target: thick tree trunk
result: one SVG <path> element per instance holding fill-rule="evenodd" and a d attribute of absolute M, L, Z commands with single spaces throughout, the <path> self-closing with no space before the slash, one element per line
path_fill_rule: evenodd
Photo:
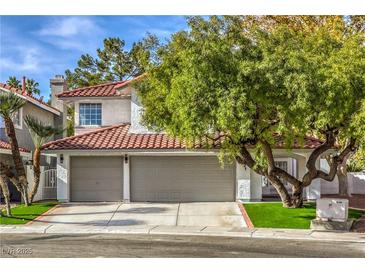
<path fill-rule="evenodd" d="M 25 176 L 21 176 L 20 178 L 19 176 L 19 180 L 23 186 L 23 193 L 22 197 L 23 196 L 24 203 L 27 207 L 28 206 L 32 203 L 29 201 L 28 190 L 28 182 Z"/>
<path fill-rule="evenodd" d="M 348 185 L 348 179 L 347 175 L 346 164 L 342 164 L 338 167 L 337 172 L 337 174 L 339 186 L 339 195 L 344 196 L 349 196 Z"/>
<path fill-rule="evenodd" d="M 37 193 L 40 181 L 40 158 L 41 152 L 39 148 L 36 148 L 33 155 L 33 167 L 34 177 L 33 186 L 31 191 L 29 195 L 29 199 L 30 203 L 32 203 L 35 195 Z"/>
<path fill-rule="evenodd" d="M 7 216 L 12 216 L 10 202 L 10 194 L 9 189 L 7 184 L 6 179 L 4 175 L 0 175 L 0 187 L 2 191 L 5 200 L 6 208 L 6 212 Z"/>
<path fill-rule="evenodd" d="M 270 182 L 276 190 L 278 193 L 282 201 L 284 207 L 285 207 L 289 208 L 293 206 L 291 197 L 290 196 L 286 188 L 279 178 L 278 178 L 274 176 L 267 176 Z"/>
<path fill-rule="evenodd" d="M 25 169 L 22 160 L 19 150 L 19 148 L 13 123 L 10 117 L 4 117 L 6 133 L 8 137 L 11 148 L 13 159 L 14 165 L 17 175 L 17 179 L 21 187 L 21 191 L 20 192 L 22 195 L 25 205 L 27 206 L 29 205 L 28 192 L 28 183 L 26 177 Z"/>
<path fill-rule="evenodd" d="M 303 207 L 303 191 L 304 189 L 302 183 L 301 185 L 295 186 L 293 186 L 292 203 L 292 207 L 297 208 Z"/>
<path fill-rule="evenodd" d="M 347 162 L 349 158 L 354 154 L 352 153 L 348 153 L 347 155 L 343 157 L 342 162 L 338 165 L 336 174 L 337 174 L 339 185 L 339 194 L 342 196 L 351 196 L 351 194 L 349 191 L 348 181 L 347 170 Z"/>

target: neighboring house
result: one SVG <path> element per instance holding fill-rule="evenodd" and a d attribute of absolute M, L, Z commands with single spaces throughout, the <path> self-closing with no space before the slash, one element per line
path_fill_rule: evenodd
<path fill-rule="evenodd" d="M 140 123 L 140 112 L 142 108 L 136 91 L 131 84 L 133 80 L 81 88 L 64 92 L 58 95 L 59 99 L 75 107 L 75 136 L 51 142 L 45 145 L 46 153 L 57 154 L 57 197 L 59 201 L 117 201 L 150 202 L 171 202 L 234 201 L 238 199 L 247 200 L 260 200 L 264 197 L 272 197 L 276 193 L 263 177 L 237 163 L 220 165 L 217 156 L 218 149 L 207 150 L 198 142 L 193 150 L 188 150 L 183 142 L 169 137 L 165 134 L 150 132 Z M 296 144 L 291 152 L 285 149 L 281 140 L 277 137 L 277 144 L 274 153 L 277 164 L 295 176 L 300 177 L 306 172 L 305 163 L 313 149 L 322 143 L 315 138 L 307 137 L 303 148 Z M 315 180 L 305 191 L 306 198 L 315 199 L 320 197 L 320 180 Z"/>
<path fill-rule="evenodd" d="M 54 90 L 51 105 L 49 105 L 42 100 L 35 97 L 29 94 L 25 90 L 13 88 L 6 84 L 0 83 L 0 92 L 11 92 L 24 99 L 26 103 L 16 114 L 13 119 L 16 135 L 20 149 L 20 153 L 24 162 L 28 167 L 28 173 L 30 170 L 29 161 L 33 158 L 31 153 L 34 149 L 34 145 L 28 129 L 24 122 L 24 118 L 26 115 L 30 115 L 49 125 L 56 126 L 60 126 L 64 124 L 63 105 L 62 101 L 59 101 L 55 95 L 57 90 L 60 92 L 66 88 L 59 89 L 58 83 L 59 79 L 57 79 L 51 80 L 51 89 Z M 12 166 L 13 162 L 9 141 L 6 133 L 3 119 L 0 116 L 0 159 L 2 162 Z M 56 158 L 52 155 L 42 155 L 41 160 L 41 169 L 44 170 L 56 167 Z M 20 195 L 15 190 L 12 184 L 9 184 L 13 200 L 20 200 Z M 55 140 L 63 136 L 55 136 L 54 139 Z"/>

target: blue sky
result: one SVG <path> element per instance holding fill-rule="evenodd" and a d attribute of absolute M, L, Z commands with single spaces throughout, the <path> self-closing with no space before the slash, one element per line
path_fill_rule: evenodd
<path fill-rule="evenodd" d="M 151 32 L 163 39 L 169 37 L 173 32 L 186 28 L 186 19 L 182 16 L 59 16 L 0 16 L 0 82 L 5 82 L 9 76 L 16 75 L 20 80 L 22 76 L 35 79 L 40 84 L 41 94 L 47 98 L 49 91 L 49 79 L 58 74 L 64 74 L 65 69 L 74 69 L 81 54 L 88 53 L 94 56 L 97 48 L 102 46 L 103 39 L 107 37 L 119 37 L 125 40 L 127 48 L 134 42 L 139 40 L 145 36 L 146 32 Z"/>

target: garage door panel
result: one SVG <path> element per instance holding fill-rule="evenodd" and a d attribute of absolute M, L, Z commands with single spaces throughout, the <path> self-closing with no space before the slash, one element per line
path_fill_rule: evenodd
<path fill-rule="evenodd" d="M 95 190 L 93 191 L 87 191 L 84 190 L 80 191 L 75 191 L 73 196 L 75 196 L 75 200 L 72 201 L 81 201 L 94 202 L 107 201 L 111 201 L 109 197 L 113 197 L 114 193 L 115 192 L 111 190 L 109 191 L 105 191 L 101 193 L 99 193 L 96 197 L 95 194 Z M 83 197 L 78 199 L 77 197 Z"/>
<path fill-rule="evenodd" d="M 80 157 L 71 157 L 71 201 L 118 201 L 122 200 L 123 194 L 123 161 L 122 157 Z"/>
<path fill-rule="evenodd" d="M 122 167 L 116 168 L 104 168 L 100 167 L 96 169 L 97 168 L 74 168 L 73 166 L 72 174 L 73 178 L 77 179 L 78 180 L 86 180 L 101 181 L 99 180 L 106 181 L 110 181 L 108 180 L 114 181 L 115 179 L 119 179 L 122 173 Z M 107 177 L 104 175 L 108 175 Z"/>
<path fill-rule="evenodd" d="M 198 201 L 234 201 L 234 169 L 232 165 L 227 165 L 223 170 L 218 161 L 217 157 L 193 157 L 183 156 L 179 157 L 163 156 L 158 157 L 142 156 L 131 157 L 131 200 L 134 201 Z"/>

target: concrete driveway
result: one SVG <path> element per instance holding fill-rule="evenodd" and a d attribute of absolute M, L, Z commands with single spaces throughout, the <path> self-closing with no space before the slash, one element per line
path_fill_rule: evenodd
<path fill-rule="evenodd" d="M 246 224 L 243 218 L 237 203 L 231 202 L 220 202 L 214 203 L 132 203 L 128 204 L 124 203 L 69 203 L 60 205 L 50 212 L 44 214 L 30 225 L 32 227 L 40 225 L 48 225 L 50 231 L 58 231 L 64 229 L 67 231 L 74 228 L 87 227 L 93 230 L 102 228 L 115 229 L 126 229 L 131 232 L 136 229 L 162 227 L 189 227 L 194 230 L 203 230 L 211 227 L 229 229 L 245 228 Z"/>

